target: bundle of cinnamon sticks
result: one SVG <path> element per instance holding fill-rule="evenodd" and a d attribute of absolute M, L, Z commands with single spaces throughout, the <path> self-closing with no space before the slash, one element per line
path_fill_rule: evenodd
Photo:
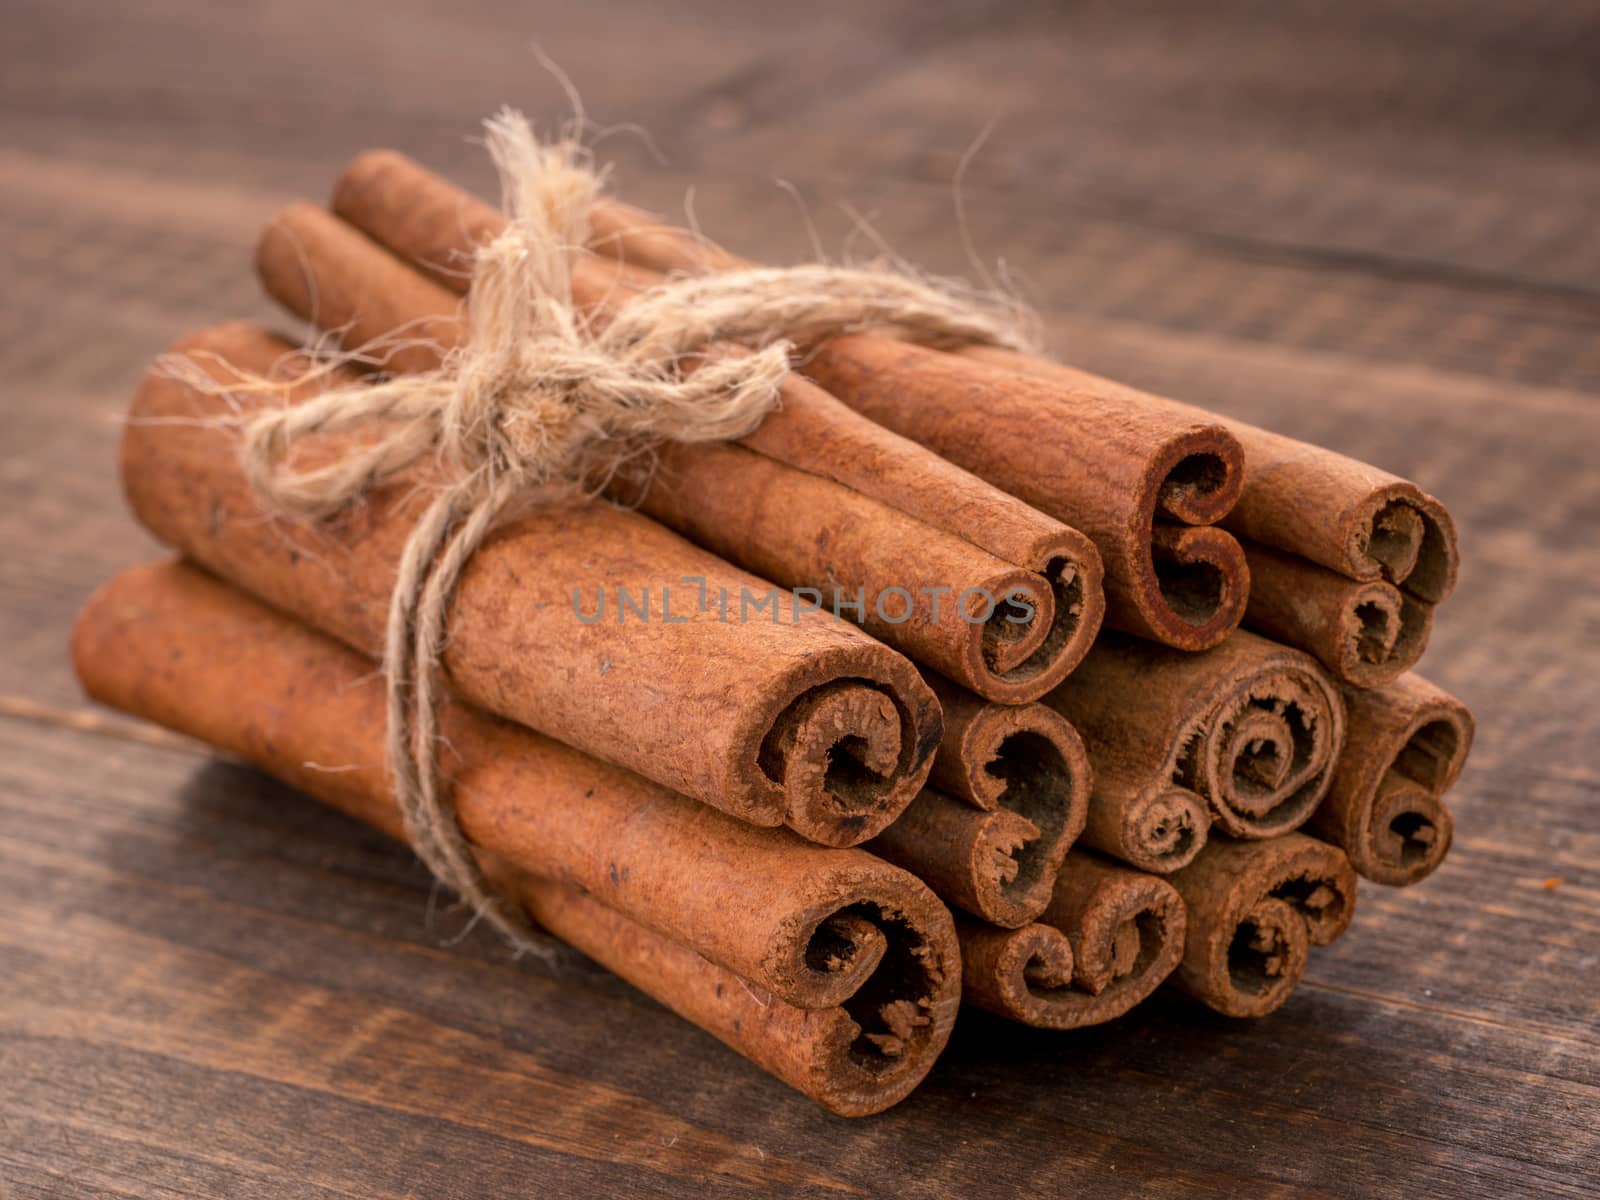
<path fill-rule="evenodd" d="M 1071 1029 L 1120 1017 L 1166 981 L 1222 1013 L 1259 1017 L 1285 1003 L 1309 955 L 1351 924 L 1357 879 L 1409 885 L 1437 868 L 1452 839 L 1445 794 L 1460 773 L 1474 730 L 1466 708 L 1412 671 L 1458 569 L 1455 530 L 1443 506 L 1411 484 L 1343 456 L 1061 365 L 984 345 L 922 345 L 878 331 L 846 331 L 800 344 L 771 415 L 738 441 L 670 442 L 586 492 L 538 499 L 501 521 L 465 566 L 449 599 L 440 740 L 451 811 L 485 875 L 547 932 L 581 950 L 835 1113 L 864 1116 L 896 1104 L 929 1072 L 964 1001 L 1048 1029 Z M 398 807 L 384 740 L 386 615 L 414 526 L 453 468 L 446 455 L 421 459 L 330 517 L 290 517 L 265 505 L 241 453 L 241 418 L 269 407 L 305 405 L 387 375 L 448 370 L 472 329 L 462 310 L 476 253 L 505 229 L 505 215 L 397 153 L 373 150 L 345 167 L 329 207 L 290 206 L 262 234 L 256 267 L 269 294 L 350 354 L 331 367 L 264 327 L 226 323 L 178 342 L 187 370 L 153 369 L 132 401 L 120 463 L 134 516 L 182 558 L 124 572 L 88 601 L 73 636 L 76 670 L 94 698 L 194 736 L 402 839 L 419 836 Z M 748 270 L 729 252 L 603 196 L 590 209 L 588 246 L 573 256 L 571 300 L 598 327 L 668 277 Z M 354 426 L 321 432 L 292 449 L 301 467 L 337 469 L 372 439 Z M 683 370 L 747 351 L 720 344 Z"/>

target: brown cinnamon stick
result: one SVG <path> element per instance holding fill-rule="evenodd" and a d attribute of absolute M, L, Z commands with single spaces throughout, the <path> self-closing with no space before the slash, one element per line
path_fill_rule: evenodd
<path fill-rule="evenodd" d="M 1007 611 L 988 634 L 990 662 L 979 663 L 971 647 L 957 663 L 925 661 L 991 699 L 1015 703 L 1038 697 L 1073 668 L 1090 645 L 1103 617 L 1102 564 L 1094 545 L 1085 535 L 853 411 L 811 383 L 793 375 L 783 383 L 779 405 L 741 444 L 773 460 L 834 482 L 922 523 L 919 527 L 877 511 L 874 544 L 880 556 L 927 525 L 1028 573 L 1039 613 L 1024 627 Z M 335 213 L 448 290 L 465 290 L 472 249 L 504 230 L 505 219 L 497 210 L 398 154 L 373 150 L 357 157 L 341 175 L 332 202 Z M 740 528 L 746 492 L 772 488 L 786 473 L 753 464 L 729 448 L 671 447 L 668 454 L 678 471 L 631 499 L 659 518 L 734 559 L 793 586 L 824 586 L 814 564 L 796 562 L 797 543 L 775 548 Z M 276 262 L 263 264 L 263 276 L 280 300 L 302 313 L 309 303 L 308 270 L 339 259 L 333 255 L 301 255 L 296 246 L 336 237 L 327 223 L 296 207 L 279 220 L 311 226 L 289 244 L 262 243 Z M 627 301 L 631 290 L 660 278 L 585 255 L 574 262 L 574 289 L 579 304 L 601 319 Z M 823 502 L 828 489 L 809 482 L 808 508 L 785 504 L 792 543 L 810 528 L 845 501 Z M 382 332 L 395 315 L 368 322 L 364 314 L 342 309 L 339 324 L 352 321 L 350 343 Z M 894 643 L 908 631 L 869 622 L 868 629 Z M 1031 635 L 1007 647 L 998 636 L 1025 630 Z M 931 552 L 945 540 L 923 530 L 921 538 Z M 842 522 L 824 522 L 830 548 Z M 960 587 L 951 590 L 944 609 L 951 613 Z M 330 289 L 342 297 L 352 294 L 342 285 Z"/>
<path fill-rule="evenodd" d="M 999 1014 L 1035 1027 L 1066 1029 L 1103 1023 L 1129 1011 L 1172 973 L 1184 951 L 1186 918 L 1178 892 L 1162 879 L 1114 864 L 1090 852 L 1075 850 L 1068 855 L 1050 903 L 1038 922 L 1012 931 L 961 919 L 957 924 L 963 955 L 964 999 Z"/>
<path fill-rule="evenodd" d="M 1066 387 L 1166 411 L 1175 421 L 1202 415 L 1225 426 L 1244 453 L 1244 474 L 1236 502 L 1221 520 L 1223 527 L 1243 538 L 1299 556 L 1354 580 L 1401 584 L 1409 596 L 1427 605 L 1442 602 L 1454 586 L 1459 564 L 1456 530 L 1444 506 L 1408 481 L 1338 453 L 1140 391 L 1082 370 L 997 348 L 965 347 L 959 352 L 967 360 L 1056 382 Z M 599 250 L 625 262 L 658 270 L 717 271 L 738 269 L 749 264 L 697 235 L 659 223 L 647 215 L 609 198 L 602 198 L 591 215 L 592 244 Z M 1119 574 L 1108 557 L 1108 570 L 1115 580 Z M 1041 420 L 1049 410 L 1041 407 L 1036 415 Z"/>
<path fill-rule="evenodd" d="M 1169 878 L 1182 897 L 1188 918 L 1185 949 L 1174 978 L 1184 990 L 1225 1016 L 1261 1017 L 1281 1006 L 1302 977 L 1310 945 L 1328 945 L 1348 928 L 1355 905 L 1356 877 L 1346 856 L 1336 847 L 1297 832 L 1263 841 L 1246 842 L 1214 838 L 1192 863 Z"/>
<path fill-rule="evenodd" d="M 1466 760 L 1475 733 L 1475 719 L 1463 703 L 1413 672 L 1375 690 L 1345 689 L 1349 734 L 1347 748 L 1334 772 L 1328 795 L 1311 819 L 1309 829 L 1343 849 L 1358 872 L 1375 882 L 1392 885 L 1413 884 L 1435 871 L 1447 853 L 1453 836 L 1453 818 L 1442 797 L 1455 783 Z"/>
<path fill-rule="evenodd" d="M 1097 778 L 1084 842 L 1146 869 L 1172 870 L 1193 856 L 1206 831 L 1184 823 L 1177 831 L 1140 815 L 1159 800 L 1176 805 L 1186 794 L 1198 797 L 1219 829 L 1231 836 L 1258 839 L 1285 833 L 1307 820 L 1325 794 L 1345 736 L 1343 703 L 1335 687 L 1311 657 L 1241 630 L 1205 654 L 1187 654 L 1121 634 L 1104 634 L 1078 671 L 1044 701 L 1068 718 L 1084 737 Z M 1163 836 L 1146 840 L 1147 828 Z"/>
<path fill-rule="evenodd" d="M 899 814 L 925 780 L 940 733 L 936 701 L 908 661 L 846 624 L 788 601 L 782 622 L 723 620 L 715 605 L 696 606 L 683 577 L 702 579 L 711 593 L 768 595 L 771 585 L 724 564 L 646 518 L 593 501 L 534 510 L 493 535 L 466 570 L 453 601 L 445 669 L 456 691 L 476 703 L 758 825 L 788 824 L 813 840 L 840 846 L 866 840 Z M 337 521 L 315 524 L 265 516 L 238 462 L 231 399 L 202 393 L 158 372 L 147 379 L 135 400 L 122 450 L 123 480 L 135 514 L 156 536 L 265 600 L 371 655 L 381 650 L 389 595 L 404 541 L 426 498 L 427 475 L 418 473 L 385 487 Z M 233 378 L 226 366 L 259 373 L 296 370 L 288 344 L 252 326 L 234 325 L 207 332 L 176 347 L 225 381 Z M 235 406 L 303 401 L 316 387 L 286 387 L 280 393 L 232 397 Z M 662 588 L 674 588 L 670 614 L 662 611 Z M 317 449 L 337 455 L 343 434 Z M 622 607 L 624 590 L 637 608 Z"/>
<path fill-rule="evenodd" d="M 1442 603 L 1454 586 L 1459 567 L 1459 552 L 1454 521 L 1441 503 L 1410 482 L 1350 457 L 1233 419 L 1218 417 L 1244 450 L 1246 468 L 1239 500 L 1222 520 L 1223 527 L 1244 538 L 1303 557 L 1354 580 L 1387 580 L 1428 604 Z M 987 348 L 973 348 L 964 352 L 998 366 L 1139 402 L 1172 403 L 1070 366 Z"/>
<path fill-rule="evenodd" d="M 831 340 L 806 360 L 805 371 L 848 405 L 1091 536 L 1104 559 L 1109 624 L 1187 650 L 1214 645 L 1239 623 L 1250 584 L 1242 553 L 1231 535 L 1206 527 L 1222 519 L 1237 500 L 1243 479 L 1243 453 L 1236 439 L 1208 412 L 1122 390 L 1073 383 L 1065 387 L 1018 368 L 1032 360 L 985 350 L 951 355 L 867 333 Z M 635 266 L 659 270 L 733 270 L 748 264 L 691 236 L 664 227 L 626 206 L 602 199 L 591 219 L 593 247 Z"/>
<path fill-rule="evenodd" d="M 870 843 L 869 849 L 921 877 L 945 900 L 994 925 L 1014 927 L 1033 921 L 1049 903 L 1054 883 L 1066 853 L 1084 827 L 1092 774 L 1082 740 L 1062 716 L 1042 705 L 1005 706 L 984 701 L 957 686 L 930 674 L 926 677 L 939 699 L 945 719 L 944 734 L 928 787 L 891 826 Z"/>
<path fill-rule="evenodd" d="M 1295 555 L 1246 541 L 1243 545 L 1251 575 L 1251 590 L 1244 624 L 1258 633 L 1312 653 L 1338 680 L 1362 688 L 1380 687 L 1414 666 L 1425 650 L 1431 630 L 1433 606 L 1382 580 L 1355 581 Z"/>
<path fill-rule="evenodd" d="M 851 1004 L 819 1009 L 800 1009 L 759 990 L 679 943 L 665 939 L 574 890 L 547 881 L 528 879 L 517 893 L 535 922 L 833 1113 L 850 1118 L 880 1113 L 903 1100 L 923 1079 L 946 1042 L 958 1002 L 953 996 L 931 1009 L 903 996 L 914 992 L 902 982 Z M 858 1010 L 877 1009 L 880 1030 L 864 1036 Z M 897 964 L 914 979 L 926 968 L 919 958 Z"/>
<path fill-rule="evenodd" d="M 494 859 L 496 879 L 516 889 L 541 923 L 828 1107 L 853 1114 L 887 1108 L 921 1078 L 947 1038 L 956 1002 L 958 954 L 949 917 L 925 886 L 860 850 L 822 850 L 782 830 L 756 829 L 524 729 L 451 704 L 443 725 L 455 812 L 470 840 Z M 383 756 L 384 690 L 371 662 L 187 565 L 169 563 L 131 569 L 104 586 L 86 606 L 74 632 L 74 665 L 93 697 L 223 748 L 396 837 L 405 837 Z"/>

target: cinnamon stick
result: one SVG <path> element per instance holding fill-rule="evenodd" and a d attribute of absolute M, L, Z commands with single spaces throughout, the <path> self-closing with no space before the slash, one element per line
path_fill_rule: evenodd
<path fill-rule="evenodd" d="M 1245 842 L 1214 838 L 1192 864 L 1168 877 L 1182 898 L 1188 917 L 1185 949 L 1175 977 L 1180 987 L 1215 1010 L 1229 1016 L 1260 1017 L 1283 1005 L 1303 974 L 1311 945 L 1328 945 L 1348 928 L 1355 905 L 1356 877 L 1347 857 L 1336 847 L 1296 832 L 1263 841 Z"/>
<path fill-rule="evenodd" d="M 1041 704 L 1006 706 L 984 701 L 948 681 L 928 675 L 945 717 L 944 735 L 927 788 L 892 825 L 869 844 L 870 850 L 918 875 L 945 900 L 994 925 L 1016 927 L 1034 920 L 1047 906 L 1064 856 L 1085 826 L 1091 775 L 1082 740 L 1063 717 Z"/>
<path fill-rule="evenodd" d="M 787 824 L 814 841 L 847 846 L 872 836 L 904 810 L 926 777 L 939 736 L 937 703 L 908 661 L 852 627 L 783 597 L 783 622 L 724 620 L 716 604 L 693 604 L 694 584 L 678 591 L 685 576 L 703 580 L 710 594 L 768 596 L 771 585 L 734 569 L 642 516 L 589 501 L 539 508 L 495 533 L 468 567 L 455 594 L 444 666 L 454 689 L 473 702 L 758 825 Z M 159 538 L 259 597 L 371 655 L 382 647 L 388 600 L 403 544 L 426 498 L 427 474 L 417 473 L 383 489 L 336 522 L 315 524 L 266 516 L 239 465 L 230 398 L 209 395 L 157 372 L 148 377 L 135 400 L 121 451 L 124 483 L 135 516 Z M 255 327 L 234 324 L 204 333 L 175 347 L 227 382 L 232 368 L 264 374 L 297 371 L 289 345 Z M 298 402 L 334 380 L 231 399 L 236 406 Z M 333 457 L 346 442 L 340 434 L 318 447 Z M 675 589 L 665 612 L 662 588 Z"/>
<path fill-rule="evenodd" d="M 1030 359 L 988 350 L 952 355 L 870 333 L 836 338 L 815 349 L 804 365 L 807 373 L 829 391 L 876 422 L 905 435 L 1090 536 L 1105 562 L 1108 624 L 1173 646 L 1201 650 L 1224 639 L 1242 618 L 1250 581 L 1242 553 L 1231 535 L 1208 527 L 1225 517 L 1239 496 L 1244 470 L 1243 452 L 1234 436 L 1210 413 L 1116 388 L 1055 383 L 1018 368 Z M 749 264 L 680 231 L 673 231 L 614 201 L 602 200 L 592 213 L 592 246 L 633 266 L 662 270 L 730 270 Z"/>
<path fill-rule="evenodd" d="M 1177 891 L 1165 880 L 1114 864 L 1088 851 L 1074 850 L 1068 855 L 1050 903 L 1036 924 L 1009 930 L 958 919 L 963 959 L 964 999 L 1027 1025 L 1058 1030 L 1099 1024 L 1124 1014 L 1144 999 L 1172 973 L 1184 951 L 1186 916 Z"/>
<path fill-rule="evenodd" d="M 1356 580 L 1388 580 L 1427 604 L 1441 603 L 1453 588 L 1460 564 L 1455 524 L 1442 504 L 1408 481 L 1338 453 L 1135 389 L 1080 369 L 997 347 L 961 347 L 961 357 L 993 368 L 1055 381 L 1066 388 L 1165 412 L 1174 420 L 1205 418 L 1223 425 L 1242 450 L 1246 469 L 1235 500 L 1220 519 L 1224 528 L 1245 538 L 1292 553 Z M 703 272 L 739 269 L 750 264 L 693 233 L 667 226 L 622 203 L 603 196 L 591 214 L 592 246 L 620 260 L 652 269 Z"/>
<path fill-rule="evenodd" d="M 1177 827 L 1151 816 L 1191 795 L 1204 805 L 1218 829 L 1234 837 L 1258 839 L 1285 833 L 1307 820 L 1328 789 L 1335 762 L 1345 742 L 1344 706 L 1336 689 L 1311 657 L 1241 630 L 1205 654 L 1189 654 L 1120 634 L 1104 634 L 1078 671 L 1044 701 L 1072 721 L 1088 745 L 1096 780 L 1084 842 L 1144 869 L 1170 872 L 1194 857 L 1206 833 L 1189 815 Z"/>
<path fill-rule="evenodd" d="M 1382 686 L 1413 667 L 1425 650 L 1431 631 L 1433 606 L 1382 580 L 1355 581 L 1294 555 L 1246 541 L 1243 545 L 1251 575 L 1251 590 L 1244 624 L 1259 633 L 1312 654 L 1340 681 L 1363 689 Z"/>
<path fill-rule="evenodd" d="M 494 862 L 493 876 L 520 896 L 540 923 L 820 1102 L 851 1115 L 880 1110 L 901 1097 L 923 1076 L 949 1034 L 956 1001 L 958 953 L 949 916 L 917 880 L 859 850 L 822 850 L 783 830 L 753 828 L 552 740 L 455 704 L 446 711 L 443 724 L 455 810 L 466 834 Z M 98 591 L 81 613 L 72 639 L 75 667 L 91 696 L 231 752 L 396 837 L 405 836 L 383 759 L 384 687 L 371 662 L 185 564 L 165 563 L 128 570 Z"/>
<path fill-rule="evenodd" d="M 1015 703 L 1035 698 L 1071 671 L 1091 644 L 1104 612 L 1101 557 L 1085 535 L 862 416 L 798 375 L 783 383 L 779 405 L 740 445 L 778 462 L 836 483 L 904 516 L 876 513 L 875 549 L 880 556 L 919 536 L 929 551 L 948 541 L 926 531 L 928 525 L 1033 576 L 1027 583 L 1040 610 L 1016 645 L 992 644 L 988 664 L 978 662 L 971 649 L 956 664 L 923 660 L 989 698 Z M 502 213 L 397 153 L 372 150 L 356 158 L 340 176 L 331 205 L 338 215 L 452 294 L 465 291 L 472 250 L 505 229 Z M 815 482 L 808 483 L 807 508 L 785 503 L 791 544 L 773 547 L 740 528 L 748 491 L 773 488 L 786 474 L 770 466 L 763 470 L 728 448 L 679 447 L 667 451 L 677 472 L 629 498 L 657 517 L 733 559 L 797 587 L 818 584 L 817 564 L 796 563 L 801 534 L 820 522 L 833 545 L 841 522 L 826 515 L 848 503 Z M 258 260 L 270 290 L 292 309 L 304 312 L 310 301 L 309 274 L 340 255 L 303 253 L 302 246 L 338 238 L 336 229 L 296 206 L 278 221 L 299 235 L 282 245 L 269 234 Z M 659 281 L 659 276 L 580 254 L 573 271 L 576 300 L 599 320 L 626 303 L 633 289 Z M 393 312 L 371 321 L 353 305 L 322 325 L 350 323 L 349 343 L 382 333 L 398 319 Z M 1009 610 L 986 635 L 990 638 L 1024 629 Z M 895 645 L 909 630 L 871 623 L 867 627 Z M 342 280 L 333 293 L 355 299 Z M 951 613 L 958 586 L 944 606 Z"/>
<path fill-rule="evenodd" d="M 678 943 L 661 937 L 575 890 L 546 881 L 529 879 L 517 893 L 532 918 L 546 929 L 836 1115 L 853 1118 L 874 1115 L 898 1104 L 923 1080 L 948 1039 L 958 1001 L 952 996 L 930 1009 L 903 980 L 917 979 L 925 968 L 918 958 L 896 960 L 902 974 L 874 994 L 845 1005 L 804 1010 L 771 996 Z M 865 1035 L 857 1017 L 866 1009 L 876 1009 L 878 1029 Z"/>
<path fill-rule="evenodd" d="M 1453 836 L 1453 818 L 1442 797 L 1454 785 L 1467 758 L 1476 728 L 1472 714 L 1461 702 L 1417 674 L 1407 673 L 1383 688 L 1367 691 L 1345 688 L 1349 735 L 1347 748 L 1335 770 L 1328 795 L 1311 819 L 1309 829 L 1343 849 L 1360 875 L 1379 883 L 1405 886 L 1428 876 L 1444 860 Z"/>

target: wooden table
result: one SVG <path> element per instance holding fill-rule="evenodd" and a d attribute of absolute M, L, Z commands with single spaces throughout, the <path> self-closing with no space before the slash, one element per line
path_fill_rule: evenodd
<path fill-rule="evenodd" d="M 0 380 L 0 698 L 0 1196 L 427 1196 L 691 1194 L 1592 1195 L 1600 1162 L 1600 599 L 1600 138 L 1596 10 L 1571 3 L 1262 4 L 682 3 L 545 4 L 279 0 L 250 6 L 11 0 L 0 37 Z M 811 244 L 786 177 L 831 250 L 842 246 L 850 201 L 897 250 L 935 270 L 965 270 L 950 187 L 963 153 L 994 122 L 961 187 L 970 239 L 987 262 L 1002 257 L 1045 313 L 1056 348 L 1084 366 L 1326 443 L 1416 479 L 1458 513 L 1468 560 L 1425 667 L 1479 713 L 1479 746 L 1455 797 L 1458 843 L 1446 867 L 1419 889 L 1366 889 L 1350 936 L 1316 956 L 1296 998 L 1272 1019 L 1238 1025 L 1169 996 L 1106 1028 L 1055 1036 L 968 1014 L 924 1088 L 891 1114 L 854 1124 L 831 1118 L 575 954 L 518 964 L 483 930 L 464 936 L 407 853 L 250 771 L 150 741 L 136 726 L 88 723 L 64 653 L 74 609 L 99 580 L 156 550 L 121 511 L 114 461 L 120 413 L 147 362 L 175 335 L 221 318 L 265 314 L 248 266 L 255 231 L 280 202 L 324 193 L 346 155 L 391 143 L 480 188 L 489 184 L 474 121 L 508 101 L 553 122 L 565 101 L 528 48 L 534 37 L 573 75 L 597 124 L 620 123 L 603 143 L 629 196 L 676 214 L 691 183 L 698 218 L 733 246 L 792 261 Z"/>

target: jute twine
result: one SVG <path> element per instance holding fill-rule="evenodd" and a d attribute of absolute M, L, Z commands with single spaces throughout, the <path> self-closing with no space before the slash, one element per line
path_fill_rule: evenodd
<path fill-rule="evenodd" d="M 774 406 L 794 348 L 848 331 L 877 328 L 919 341 L 972 342 L 1026 348 L 1014 305 L 895 271 L 811 265 L 673 280 L 639 295 L 600 328 L 586 321 L 573 302 L 571 270 L 587 239 L 588 214 L 604 183 L 586 151 L 573 138 L 541 143 L 521 114 L 506 111 L 487 122 L 487 144 L 501 177 L 507 228 L 475 253 L 468 304 L 469 338 L 434 371 L 329 391 L 302 405 L 258 409 L 243 420 L 242 464 L 263 502 L 291 514 L 325 519 L 420 461 L 436 459 L 445 478 L 405 544 L 390 603 L 383 666 L 387 682 L 387 759 L 401 813 L 415 849 L 434 875 L 504 933 L 518 950 L 542 950 L 524 912 L 487 882 L 461 830 L 438 762 L 441 668 L 449 603 L 462 571 L 491 529 L 513 508 L 562 485 L 581 487 L 654 443 L 733 440 L 753 430 Z M 293 448 L 302 437 L 359 429 L 370 433 L 339 460 L 312 468 L 292 466 Z M 739 344 L 752 352 L 706 360 L 690 373 L 678 368 L 693 352 L 715 343 Z"/>

